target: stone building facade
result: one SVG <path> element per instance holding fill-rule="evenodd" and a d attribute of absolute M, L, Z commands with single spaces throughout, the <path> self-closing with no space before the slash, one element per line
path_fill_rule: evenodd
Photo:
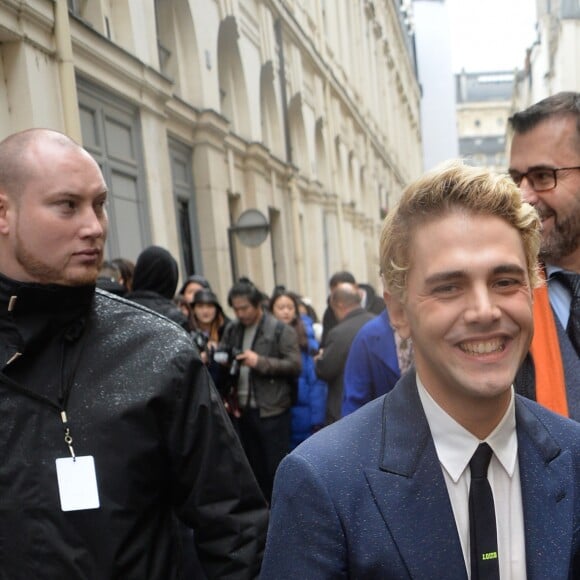
<path fill-rule="evenodd" d="M 455 76 L 456 86 L 456 109 L 460 156 L 473 165 L 487 168 L 494 171 L 503 172 L 507 171 L 506 140 L 506 128 L 512 102 L 515 73 L 508 71 L 484 72 L 467 72 L 463 71 Z"/>
<path fill-rule="evenodd" d="M 537 39 L 527 51 L 524 68 L 518 74 L 512 107 L 513 111 L 521 110 L 546 97 L 561 91 L 580 91 L 580 2 L 576 0 L 536 0 L 537 28 Z"/>
<path fill-rule="evenodd" d="M 143 248 L 153 243 L 166 247 L 179 259 L 182 275 L 204 273 L 223 300 L 235 276 L 246 275 L 268 293 L 278 283 L 311 297 L 317 310 L 324 306 L 328 276 L 338 269 L 349 269 L 362 281 L 378 284 L 378 233 L 382 217 L 406 183 L 422 171 L 419 94 L 414 55 L 409 1 L 378 0 L 2 0 L 0 7 L 0 136 L 36 125 L 60 130 L 81 141 L 100 163 L 110 188 L 108 257 L 135 259 Z M 269 234 L 261 245 L 244 246 L 236 230 L 239 218 L 248 210 L 257 210 L 265 219 Z"/>

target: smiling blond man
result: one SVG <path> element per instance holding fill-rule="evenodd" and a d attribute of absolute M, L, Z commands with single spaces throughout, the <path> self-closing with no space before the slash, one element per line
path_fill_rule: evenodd
<path fill-rule="evenodd" d="M 390 319 L 402 338 L 413 339 L 416 367 L 404 375 L 391 392 L 308 439 L 281 464 L 277 475 L 262 579 L 287 577 L 413 579 L 423 578 L 494 578 L 511 579 L 576 577 L 580 572 L 580 461 L 580 426 L 514 394 L 512 384 L 518 368 L 528 350 L 533 331 L 532 289 L 538 282 L 539 221 L 533 207 L 523 203 L 517 187 L 508 179 L 454 162 L 441 167 L 410 185 L 385 221 L 381 237 L 381 264 Z"/>

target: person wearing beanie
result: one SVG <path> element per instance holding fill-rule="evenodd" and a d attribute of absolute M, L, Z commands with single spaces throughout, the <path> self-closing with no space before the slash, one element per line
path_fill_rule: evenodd
<path fill-rule="evenodd" d="M 189 330 L 189 321 L 173 301 L 174 296 L 178 281 L 178 266 L 176 261 L 166 249 L 158 246 L 151 246 L 142 251 L 136 262 L 133 280 L 133 290 L 125 297 L 163 315 L 181 325 L 184 329 Z"/>

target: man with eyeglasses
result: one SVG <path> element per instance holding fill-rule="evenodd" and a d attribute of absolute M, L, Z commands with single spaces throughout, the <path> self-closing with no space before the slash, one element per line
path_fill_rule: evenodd
<path fill-rule="evenodd" d="M 516 389 L 521 393 L 562 414 L 580 422 L 580 92 L 562 92 L 542 100 L 526 109 L 513 115 L 509 120 L 513 133 L 509 173 L 522 192 L 523 198 L 537 209 L 542 225 L 542 243 L 540 255 L 547 284 L 535 291 L 534 304 L 535 332 L 530 351 L 516 378 Z"/>

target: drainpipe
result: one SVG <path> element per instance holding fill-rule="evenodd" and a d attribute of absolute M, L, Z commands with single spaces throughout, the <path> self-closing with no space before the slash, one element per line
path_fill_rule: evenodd
<path fill-rule="evenodd" d="M 67 0 L 55 0 L 55 34 L 56 52 L 59 74 L 64 124 L 64 132 L 78 142 L 82 144 L 82 136 L 74 65 L 68 7 Z"/>

